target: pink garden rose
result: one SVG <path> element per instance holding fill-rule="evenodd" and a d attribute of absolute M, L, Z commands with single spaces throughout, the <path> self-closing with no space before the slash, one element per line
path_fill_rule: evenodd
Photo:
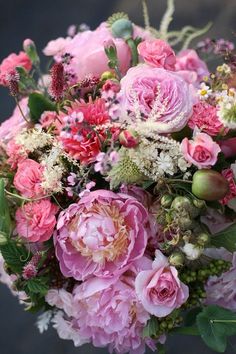
<path fill-rule="evenodd" d="M 64 275 L 68 277 L 72 277 L 78 280 L 84 280 L 93 275 L 100 277 L 114 277 L 124 272 L 130 263 L 143 256 L 147 243 L 148 234 L 150 230 L 148 212 L 136 199 L 126 195 L 118 194 L 105 190 L 97 190 L 85 195 L 77 204 L 73 204 L 59 215 L 57 227 L 57 232 L 54 236 L 56 254 L 59 261 L 61 270 Z"/>
<path fill-rule="evenodd" d="M 218 155 L 221 150 L 219 145 L 213 141 L 211 137 L 205 133 L 197 133 L 193 140 L 189 140 L 188 138 L 184 138 L 181 145 L 182 152 L 186 160 L 196 166 L 200 169 L 206 168 L 210 168 L 216 164 Z"/>
<path fill-rule="evenodd" d="M 105 22 L 93 31 L 88 30 L 83 32 L 78 33 L 75 37 L 63 41 L 61 38 L 48 44 L 44 51 L 45 55 L 53 55 L 56 61 L 60 61 L 63 54 L 68 53 L 72 56 L 70 63 L 67 67 L 67 69 L 76 75 L 78 80 L 81 80 L 90 75 L 99 76 L 105 71 L 109 70 L 107 57 L 104 50 L 104 43 L 112 39 L 117 49 L 118 56 L 121 72 L 124 74 L 130 66 L 131 56 L 130 49 L 123 39 L 117 38 L 113 38 L 110 30 Z M 134 31 L 134 37 L 139 36 L 147 38 L 148 34 L 135 26 Z"/>
<path fill-rule="evenodd" d="M 16 215 L 16 230 L 19 236 L 22 237 L 29 242 L 44 242 L 48 240 L 52 236 L 53 230 L 56 224 L 56 219 L 55 215 L 58 211 L 58 207 L 47 199 L 43 199 L 38 201 L 25 204 L 17 210 Z"/>
<path fill-rule="evenodd" d="M 187 301 L 189 294 L 189 288 L 179 280 L 177 271 L 175 267 L 169 265 L 168 260 L 158 249 L 156 252 L 156 257 L 152 265 L 152 269 L 143 271 L 138 274 L 135 281 L 136 292 L 138 297 L 145 309 L 149 313 L 158 317 L 164 317 L 170 314 L 174 310 L 179 307 Z"/>
<path fill-rule="evenodd" d="M 8 119 L 3 122 L 0 126 L 0 145 L 4 147 L 6 146 L 6 144 L 25 128 L 27 124 L 20 111 L 18 107 L 16 107 L 13 112 L 12 116 Z M 23 98 L 19 103 L 21 109 L 26 117 L 27 117 L 29 113 L 28 102 L 28 98 Z"/>
<path fill-rule="evenodd" d="M 27 54 L 22 51 L 18 54 L 13 53 L 8 56 L 8 57 L 4 59 L 0 65 L 0 85 L 7 86 L 7 77 L 9 73 L 17 67 L 22 67 L 26 70 L 28 71 L 32 68 L 32 63 L 30 59 Z"/>
<path fill-rule="evenodd" d="M 134 100 L 138 100 L 140 112 L 144 115 L 144 119 L 148 119 L 149 115 L 154 115 L 154 120 L 157 124 L 155 129 L 161 133 L 167 133 L 181 130 L 186 124 L 192 113 L 193 99 L 193 95 L 189 85 L 176 73 L 164 70 L 164 69 L 151 67 L 145 64 L 141 64 L 128 70 L 127 75 L 121 79 L 121 103 L 124 115 L 128 113 L 125 112 L 131 112 L 131 116 L 134 115 L 135 107 Z M 155 105 L 155 112 L 151 111 Z M 156 98 L 159 94 L 159 99 Z"/>
<path fill-rule="evenodd" d="M 154 67 L 165 68 L 163 69 L 170 70 L 175 70 L 175 66 L 176 60 L 175 54 L 173 50 L 169 45 L 168 43 L 163 40 L 159 39 L 154 39 L 156 40 L 146 40 L 142 42 L 138 45 L 138 52 L 140 56 L 144 59 L 145 63 L 146 63 Z"/>
<path fill-rule="evenodd" d="M 192 71 L 196 73 L 197 75 L 198 82 L 200 82 L 204 77 L 209 75 L 209 71 L 204 61 L 200 59 L 196 51 L 191 49 L 186 49 L 188 50 L 184 50 L 179 53 L 178 54 L 176 58 L 176 63 L 175 67 L 176 71 L 183 70 Z"/>
<path fill-rule="evenodd" d="M 42 178 L 43 168 L 40 164 L 35 161 L 30 159 L 26 159 L 21 163 L 18 166 L 17 172 L 14 178 L 14 185 L 17 190 L 21 193 L 21 195 L 27 198 L 32 198 L 39 197 L 44 195 L 44 192 L 41 186 Z"/>

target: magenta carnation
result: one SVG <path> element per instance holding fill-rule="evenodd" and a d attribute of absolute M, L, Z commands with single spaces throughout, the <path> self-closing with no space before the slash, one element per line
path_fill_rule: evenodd
<path fill-rule="evenodd" d="M 121 194 L 116 194 L 110 191 L 102 190 L 97 190 L 81 198 L 77 204 L 73 204 L 59 215 L 57 227 L 57 231 L 54 236 L 57 257 L 59 261 L 62 273 L 66 276 L 73 277 L 78 280 L 83 280 L 93 275 L 100 277 L 110 277 L 118 275 L 125 271 L 130 263 L 141 257 L 144 253 L 147 243 L 147 234 L 150 229 L 149 224 L 148 212 L 137 200 L 129 196 Z"/>
<path fill-rule="evenodd" d="M 189 85 L 184 79 L 176 73 L 164 70 L 164 69 L 151 67 L 145 64 L 141 64 L 128 70 L 126 76 L 122 78 L 121 83 L 122 106 L 124 110 L 135 114 L 135 100 L 138 100 L 139 109 L 147 120 L 155 104 L 156 107 L 156 123 L 159 123 L 160 131 L 164 133 L 178 131 L 182 129 L 186 124 L 192 113 L 193 97 Z M 176 118 L 178 120 L 173 122 Z"/>

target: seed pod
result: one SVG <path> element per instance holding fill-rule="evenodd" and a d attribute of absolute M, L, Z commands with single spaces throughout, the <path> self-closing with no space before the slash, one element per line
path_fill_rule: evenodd
<path fill-rule="evenodd" d="M 228 181 L 218 172 L 213 170 L 198 170 L 193 176 L 192 192 L 197 198 L 209 201 L 219 200 L 225 197 L 226 194 L 228 193 L 229 187 Z"/>

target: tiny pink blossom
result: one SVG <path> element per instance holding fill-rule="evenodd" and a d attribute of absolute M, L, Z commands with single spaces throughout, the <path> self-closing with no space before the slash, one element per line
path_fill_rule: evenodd
<path fill-rule="evenodd" d="M 199 168 L 199 169 L 208 168 L 216 164 L 218 155 L 221 151 L 220 147 L 217 143 L 213 141 L 211 137 L 205 133 L 197 133 L 194 138 L 194 140 L 189 140 L 188 138 L 184 138 L 181 144 L 181 149 L 183 154 L 185 158 L 189 163 L 193 164 Z"/>
<path fill-rule="evenodd" d="M 164 317 L 168 315 L 177 308 L 187 301 L 189 294 L 189 288 L 179 280 L 176 268 L 168 264 L 168 260 L 158 249 L 156 252 L 156 257 L 152 265 L 152 269 L 143 271 L 138 274 L 135 281 L 136 292 L 138 297 L 145 309 L 149 313 L 158 317 Z"/>
<path fill-rule="evenodd" d="M 154 67 L 165 68 L 163 69 L 170 70 L 175 70 L 176 57 L 174 52 L 170 45 L 163 40 L 159 39 L 154 39 L 156 40 L 146 40 L 142 42 L 138 45 L 138 51 L 139 55 L 143 58 L 146 63 Z"/>
<path fill-rule="evenodd" d="M 186 49 L 188 50 L 184 50 L 179 53 L 178 54 L 176 58 L 176 63 L 175 67 L 176 71 L 183 70 L 192 71 L 196 73 L 197 74 L 198 82 L 202 81 L 204 77 L 209 75 L 209 71 L 204 61 L 200 59 L 196 51 L 191 49 Z"/>
<path fill-rule="evenodd" d="M 7 86 L 7 76 L 9 72 L 16 69 L 16 67 L 22 67 L 26 70 L 28 71 L 32 68 L 32 63 L 30 59 L 27 54 L 22 51 L 18 54 L 13 53 L 8 56 L 8 57 L 4 59 L 0 65 L 0 85 Z"/>
<path fill-rule="evenodd" d="M 43 242 L 48 240 L 52 235 L 54 228 L 56 224 L 56 218 L 55 216 L 58 210 L 58 207 L 47 199 L 43 199 L 36 202 L 30 202 L 24 205 L 17 210 L 16 215 L 16 230 L 20 237 L 22 237 L 30 242 Z"/>

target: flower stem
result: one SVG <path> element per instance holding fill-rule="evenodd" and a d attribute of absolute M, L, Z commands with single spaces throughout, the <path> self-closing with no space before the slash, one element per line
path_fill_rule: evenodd
<path fill-rule="evenodd" d="M 138 63 L 138 54 L 137 47 L 134 40 L 131 38 L 129 38 L 126 42 L 130 48 L 131 49 L 132 59 L 132 66 L 136 66 Z"/>

